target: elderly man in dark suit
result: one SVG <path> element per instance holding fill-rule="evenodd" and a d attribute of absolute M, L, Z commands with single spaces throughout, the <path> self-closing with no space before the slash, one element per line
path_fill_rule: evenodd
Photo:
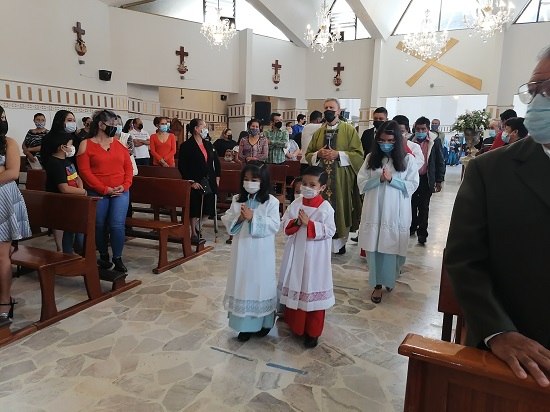
<path fill-rule="evenodd" d="M 531 136 L 506 147 L 482 155 L 469 162 L 464 179 L 455 202 L 447 243 L 446 267 L 450 277 L 455 295 L 463 310 L 467 325 L 467 344 L 490 350 L 498 357 L 509 365 L 518 378 L 525 379 L 529 372 L 541 386 L 550 386 L 549 381 L 544 372 L 550 372 L 550 286 L 550 47 L 542 53 L 529 82 L 518 90 L 521 100 L 528 105 L 525 122 Z"/>

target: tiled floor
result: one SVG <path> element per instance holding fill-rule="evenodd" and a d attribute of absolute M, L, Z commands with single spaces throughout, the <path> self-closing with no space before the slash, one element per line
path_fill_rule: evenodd
<path fill-rule="evenodd" d="M 227 315 L 222 306 L 230 248 L 225 242 L 225 230 L 218 244 L 213 244 L 212 220 L 206 224 L 205 237 L 216 247 L 213 251 L 161 275 L 152 274 L 157 252 L 152 241 L 132 240 L 126 245 L 124 256 L 132 278 L 142 279 L 142 285 L 0 350 L 0 412 L 48 411 L 217 411 L 403 411 L 407 360 L 397 354 L 397 348 L 407 333 L 412 332 L 432 337 L 440 337 L 442 316 L 436 310 L 441 262 L 452 206 L 459 185 L 460 169 L 449 167 L 444 191 L 432 197 L 428 244 L 422 248 L 411 238 L 406 266 L 392 294 L 385 293 L 381 305 L 371 303 L 367 263 L 359 254 L 356 244 L 349 242 L 347 255 L 333 257 L 334 280 L 337 303 L 327 314 L 326 326 L 317 348 L 308 351 L 280 320 L 268 336 L 241 343 L 227 325 Z M 40 296 L 36 275 L 30 274 L 14 280 L 12 292 L 17 299 L 15 328 L 39 318 Z M 80 279 L 59 279 L 56 291 L 61 308 L 84 298 Z M 277 256 L 281 258 L 284 238 L 277 235 Z"/>

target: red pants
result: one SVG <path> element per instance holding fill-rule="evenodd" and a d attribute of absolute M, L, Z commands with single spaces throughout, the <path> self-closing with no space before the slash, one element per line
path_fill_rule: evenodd
<path fill-rule="evenodd" d="M 313 338 L 317 338 L 321 335 L 324 326 L 325 310 L 321 310 L 308 312 L 298 309 L 295 310 L 285 307 L 284 312 L 284 319 L 294 333 L 300 336 L 304 335 L 304 333 Z"/>

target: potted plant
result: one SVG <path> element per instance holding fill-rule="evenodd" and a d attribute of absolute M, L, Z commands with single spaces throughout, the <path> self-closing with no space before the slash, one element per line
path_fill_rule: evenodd
<path fill-rule="evenodd" d="M 474 146 L 479 142 L 480 136 L 485 130 L 489 128 L 489 122 L 491 117 L 490 113 L 484 110 L 476 110 L 472 111 L 466 111 L 466 113 L 459 116 L 458 117 L 452 127 L 452 130 L 464 133 L 464 136 L 467 148 L 467 156 L 461 159 L 464 169 L 470 160 L 474 157 L 478 151 Z"/>

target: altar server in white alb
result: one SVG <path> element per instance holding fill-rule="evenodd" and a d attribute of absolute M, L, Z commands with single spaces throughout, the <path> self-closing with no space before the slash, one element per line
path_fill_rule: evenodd
<path fill-rule="evenodd" d="M 251 161 L 244 166 L 241 175 L 241 192 L 234 197 L 231 207 L 222 218 L 227 230 L 233 237 L 230 266 L 227 282 L 226 292 L 223 303 L 225 308 L 229 313 L 229 326 L 239 332 L 238 339 L 243 342 L 249 340 L 253 333 L 259 336 L 266 336 L 274 325 L 277 302 L 277 287 L 275 255 L 275 235 L 280 228 L 279 202 L 274 196 L 270 195 L 271 187 L 267 164 L 257 161 Z"/>
<path fill-rule="evenodd" d="M 369 284 L 375 288 L 370 299 L 375 303 L 380 303 L 382 299 L 382 285 L 390 292 L 395 286 L 395 281 L 406 259 L 409 240 L 409 229 L 412 217 L 411 197 L 419 185 L 418 166 L 413 155 L 406 151 L 399 126 L 396 121 L 387 121 L 377 131 L 372 149 L 358 173 L 357 180 L 360 192 L 364 194 L 361 222 L 358 233 L 359 237 L 359 246 L 366 251 L 369 268 Z"/>
<path fill-rule="evenodd" d="M 279 284 L 280 303 L 285 305 L 284 319 L 294 333 L 305 336 L 304 345 L 309 348 L 317 347 L 318 339 L 324 328 L 325 310 L 334 305 L 335 301 L 333 290 L 331 259 L 332 238 L 336 231 L 333 208 L 320 194 L 326 187 L 328 176 L 323 168 L 313 165 L 304 171 L 301 184 L 301 194 L 287 209 L 282 221 L 285 236 L 288 237 L 282 261 Z"/>

